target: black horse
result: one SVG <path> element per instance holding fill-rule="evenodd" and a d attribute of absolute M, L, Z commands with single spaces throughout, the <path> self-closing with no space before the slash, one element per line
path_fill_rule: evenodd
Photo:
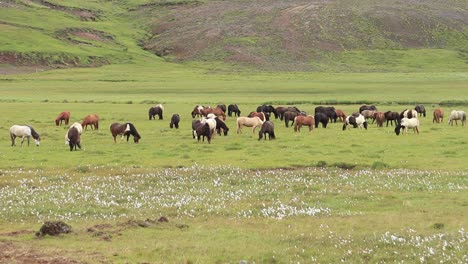
<path fill-rule="evenodd" d="M 259 132 L 259 139 L 257 140 L 261 140 L 263 136 L 266 141 L 266 134 L 268 134 L 269 138 L 269 140 L 274 139 L 275 139 L 274 125 L 271 121 L 267 121 L 265 122 L 264 122 Z"/>
<path fill-rule="evenodd" d="M 323 128 L 326 128 L 329 121 L 329 118 L 325 113 L 321 112 L 317 112 L 314 117 L 315 121 L 315 128 L 318 128 L 319 123 L 321 123 Z"/>
<path fill-rule="evenodd" d="M 278 115 L 275 108 L 271 105 L 262 105 L 257 107 L 256 112 L 262 112 L 267 113 L 271 115 L 272 112 L 275 116 L 276 119 Z"/>
<path fill-rule="evenodd" d="M 323 113 L 327 115 L 327 116 L 330 120 L 330 122 L 332 122 L 336 123 L 338 117 L 337 115 L 334 107 L 329 107 L 319 106 L 315 108 L 315 114 L 319 113 Z"/>
<path fill-rule="evenodd" d="M 237 104 L 230 104 L 228 107 L 228 116 L 232 117 L 232 115 L 239 117 L 241 113 L 240 109 L 238 108 Z"/>
<path fill-rule="evenodd" d="M 179 127 L 180 118 L 179 114 L 173 114 L 171 118 L 170 127 L 171 129 L 175 127 L 177 130 Z"/>
<path fill-rule="evenodd" d="M 416 105 L 414 109 L 418 112 L 419 116 L 423 116 L 426 117 L 426 111 L 424 105 L 420 104 L 421 105 Z"/>
<path fill-rule="evenodd" d="M 217 117 L 215 118 L 216 122 L 216 130 L 218 135 L 221 135 L 221 131 L 223 131 L 224 136 L 227 136 L 228 134 L 229 129 L 225 122 L 219 118 Z"/>
<path fill-rule="evenodd" d="M 194 138 L 196 134 L 196 136 L 198 141 L 198 143 L 203 136 L 203 142 L 205 139 L 206 136 L 209 144 L 211 143 L 212 134 L 208 123 L 198 123 L 195 128 L 194 133 Z"/>
<path fill-rule="evenodd" d="M 385 118 L 387 122 L 386 126 L 388 127 L 389 121 L 392 126 L 394 121 L 396 126 L 399 122 L 400 118 L 400 114 L 397 112 L 388 111 L 384 113 L 385 117 Z"/>
<path fill-rule="evenodd" d="M 77 146 L 80 150 L 81 149 L 80 138 L 81 136 L 77 128 L 76 127 L 72 127 L 68 130 L 67 135 L 68 141 L 70 149 L 70 151 L 77 150 Z"/>
<path fill-rule="evenodd" d="M 163 109 L 162 107 L 158 105 L 159 106 L 151 107 L 148 112 L 149 116 L 149 120 L 153 119 L 154 120 L 155 120 L 155 116 L 158 115 L 160 121 L 161 120 L 163 119 Z"/>

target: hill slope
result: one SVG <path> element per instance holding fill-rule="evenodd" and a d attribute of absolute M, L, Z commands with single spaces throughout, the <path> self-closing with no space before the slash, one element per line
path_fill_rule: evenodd
<path fill-rule="evenodd" d="M 0 37 L 0 64 L 27 65 L 58 67 L 85 66 L 97 66 L 110 63 L 133 63 L 140 57 L 151 57 L 151 53 L 172 62 L 188 62 L 210 68 L 220 64 L 229 67 L 279 71 L 423 71 L 465 71 L 468 58 L 468 12 L 466 2 L 457 0 L 441 1 L 432 0 L 426 1 L 348 1 L 328 0 L 310 1 L 300 0 L 282 1 L 272 0 L 250 1 L 219 1 L 165 0 L 147 1 L 143 0 L 113 1 L 82 1 L 9 0 L 1 2 Z"/>

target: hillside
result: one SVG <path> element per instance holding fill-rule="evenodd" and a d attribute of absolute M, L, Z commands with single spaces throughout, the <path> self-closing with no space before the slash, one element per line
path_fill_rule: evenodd
<path fill-rule="evenodd" d="M 147 1 L 143 0 L 113 1 L 8 0 L 1 2 L 0 37 L 0 61 L 3 71 L 10 65 L 17 65 L 41 67 L 70 67 L 96 66 L 113 63 L 133 63 L 143 57 L 162 58 L 166 61 L 191 64 L 207 68 L 225 67 L 230 68 L 275 71 L 382 72 L 433 71 L 465 71 L 468 58 L 468 6 L 465 1 L 454 0 L 444 1 L 429 0 L 425 1 L 414 0 L 402 2 L 398 0 L 382 1 L 295 0 L 287 1 L 270 0 L 252 1 L 200 1 L 196 0 L 164 1 Z"/>

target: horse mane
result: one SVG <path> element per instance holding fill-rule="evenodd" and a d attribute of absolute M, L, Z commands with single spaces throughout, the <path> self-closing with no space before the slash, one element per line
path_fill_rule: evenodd
<path fill-rule="evenodd" d="M 131 134 L 135 137 L 139 137 L 137 138 L 141 139 L 141 137 L 139 133 L 137 131 L 135 127 L 132 123 L 128 122 L 130 123 L 126 123 L 126 126 L 127 124 L 130 128 Z"/>
<path fill-rule="evenodd" d="M 28 125 L 27 125 L 30 129 L 31 130 L 31 134 L 34 139 L 39 139 L 40 137 L 40 136 L 34 129 L 34 128 Z"/>

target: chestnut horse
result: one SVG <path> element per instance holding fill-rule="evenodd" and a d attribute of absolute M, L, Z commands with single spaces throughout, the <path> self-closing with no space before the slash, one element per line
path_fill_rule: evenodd
<path fill-rule="evenodd" d="M 269 115 L 268 113 L 260 112 L 250 112 L 248 116 L 246 117 L 253 117 L 257 116 L 258 117 L 264 122 L 269 120 Z"/>
<path fill-rule="evenodd" d="M 346 114 L 344 113 L 345 112 L 339 109 L 337 109 L 335 110 L 337 117 L 338 118 L 339 118 L 341 122 L 345 122 L 344 121 L 346 118 Z"/>
<path fill-rule="evenodd" d="M 62 124 L 62 121 L 64 121 L 65 125 L 68 125 L 69 123 L 70 116 L 70 112 L 61 112 L 57 117 L 55 120 L 56 126 L 58 126 Z"/>
<path fill-rule="evenodd" d="M 200 110 L 201 115 L 207 117 L 209 113 L 210 114 L 214 114 L 217 117 L 221 118 L 222 120 L 226 120 L 226 115 L 224 111 L 219 107 L 215 107 L 217 108 L 207 108 Z"/>
<path fill-rule="evenodd" d="M 296 132 L 300 132 L 300 128 L 304 125 L 309 127 L 309 132 L 313 130 L 315 124 L 315 120 L 314 116 L 310 115 L 305 116 L 301 115 L 299 115 L 295 117 L 294 122 L 294 131 Z"/>
<path fill-rule="evenodd" d="M 385 117 L 385 113 L 383 112 L 375 112 L 374 114 L 374 118 L 377 124 L 377 127 L 383 127 L 383 123 L 386 121 Z"/>
<path fill-rule="evenodd" d="M 433 115 L 433 123 L 436 122 L 434 123 L 439 123 L 443 122 L 443 118 L 444 114 L 443 110 L 439 108 L 438 108 L 434 110 Z"/>
<path fill-rule="evenodd" d="M 90 125 L 92 130 L 93 129 L 98 130 L 99 126 L 99 116 L 96 114 L 90 114 L 92 115 L 87 115 L 83 120 L 81 124 L 82 127 L 86 130 L 88 125 Z"/>
<path fill-rule="evenodd" d="M 134 138 L 134 143 L 138 143 L 141 138 L 140 134 L 138 132 L 135 127 L 132 123 L 128 123 L 122 124 L 118 123 L 114 123 L 110 125 L 110 130 L 114 140 L 114 143 L 116 143 L 116 139 L 117 135 L 121 135 L 121 141 L 126 135 L 127 139 L 127 143 L 129 141 L 129 137 L 131 134 Z"/>

